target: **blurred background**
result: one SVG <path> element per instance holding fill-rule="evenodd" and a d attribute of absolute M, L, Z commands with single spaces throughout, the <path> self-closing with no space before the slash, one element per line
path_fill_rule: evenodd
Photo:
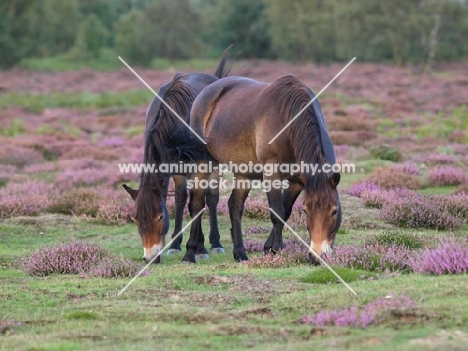
<path fill-rule="evenodd" d="M 236 43 L 236 50 L 240 58 L 266 58 L 302 62 L 325 63 L 335 61 L 346 61 L 355 56 L 361 61 L 421 64 L 427 69 L 436 61 L 464 58 L 468 56 L 468 6 L 465 0 L 357 0 L 349 1 L 327 0 L 258 0 L 254 1 L 244 0 L 68 0 L 3 0 L 0 6 L 0 67 L 7 68 L 16 65 L 34 69 L 53 70 L 89 67 L 101 70 L 118 68 L 122 64 L 114 58 L 119 55 L 131 64 L 157 68 L 168 68 L 178 60 L 193 58 L 217 58 L 229 44 Z"/>

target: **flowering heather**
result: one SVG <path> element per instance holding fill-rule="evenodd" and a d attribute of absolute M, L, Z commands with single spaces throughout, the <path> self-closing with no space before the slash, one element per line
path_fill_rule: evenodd
<path fill-rule="evenodd" d="M 263 226 L 259 225 L 255 225 L 247 229 L 244 233 L 244 235 L 251 235 L 268 233 L 271 229 L 270 227 Z"/>
<path fill-rule="evenodd" d="M 228 201 L 226 198 L 222 197 L 219 200 L 217 208 L 217 213 L 221 215 L 229 216 L 229 210 Z"/>
<path fill-rule="evenodd" d="M 6 184 L 10 178 L 14 175 L 17 169 L 15 166 L 11 165 L 2 165 L 0 171 L 0 187 Z"/>
<path fill-rule="evenodd" d="M 418 252 L 409 259 L 408 263 L 414 272 L 424 274 L 442 275 L 443 274 L 463 274 L 468 273 L 468 243 L 466 239 L 461 242 L 456 240 L 453 236 L 451 237 L 445 237 L 441 239 L 438 246 L 434 248 L 427 248 Z"/>
<path fill-rule="evenodd" d="M 412 253 L 408 248 L 394 244 L 381 244 L 377 242 L 372 242 L 362 245 L 350 245 L 336 246 L 334 250 L 333 254 L 324 255 L 325 260 L 331 265 L 357 269 L 362 269 L 370 271 L 383 272 L 393 272 L 405 270 L 407 267 L 407 261 Z"/>
<path fill-rule="evenodd" d="M 57 163 L 48 162 L 46 163 L 42 163 L 32 164 L 24 167 L 22 171 L 23 173 L 28 174 L 44 173 L 49 172 L 53 172 L 57 170 Z"/>
<path fill-rule="evenodd" d="M 384 189 L 405 188 L 412 189 L 412 190 L 421 188 L 421 182 L 416 176 L 407 173 L 402 169 L 398 167 L 378 167 L 373 170 L 369 178 L 370 182 L 374 183 L 379 187 Z"/>
<path fill-rule="evenodd" d="M 134 263 L 129 259 L 124 258 L 123 253 L 118 257 L 105 257 L 101 260 L 95 265 L 91 267 L 87 273 L 88 275 L 93 277 L 108 278 L 131 278 L 135 276 L 142 268 L 142 266 Z M 148 272 L 145 270 L 140 276 L 147 276 Z"/>
<path fill-rule="evenodd" d="M 244 246 L 247 252 L 263 252 L 264 244 L 264 243 L 262 240 L 258 239 L 249 239 L 244 241 Z"/>
<path fill-rule="evenodd" d="M 266 201 L 258 199 L 248 199 L 245 203 L 244 210 L 244 214 L 246 217 L 260 219 L 270 219 L 270 212 L 268 208 L 268 204 Z"/>
<path fill-rule="evenodd" d="M 133 205 L 130 201 L 126 202 L 120 202 L 114 199 L 106 201 L 101 201 L 96 215 L 96 219 L 101 221 L 107 224 L 115 224 L 119 225 L 124 224 L 131 221 L 131 214 Z"/>
<path fill-rule="evenodd" d="M 98 185 L 103 184 L 109 181 L 108 175 L 100 169 L 90 168 L 88 169 L 68 169 L 60 173 L 56 178 L 56 184 L 60 189 L 65 190 L 69 190 L 77 187 L 94 186 Z"/>
<path fill-rule="evenodd" d="M 326 326 L 349 327 L 354 327 L 365 328 L 370 325 L 380 323 L 385 320 L 385 313 L 416 308 L 416 302 L 404 295 L 393 297 L 395 296 L 389 296 L 384 298 L 380 297 L 368 303 L 361 308 L 356 306 L 346 307 L 342 309 L 329 311 L 323 311 L 311 316 L 302 317 L 301 322 L 305 324 L 313 324 L 321 327 Z"/>
<path fill-rule="evenodd" d="M 11 335 L 15 333 L 15 329 L 13 328 L 20 326 L 21 324 L 20 322 L 16 322 L 13 320 L 0 320 L 0 336 L 3 335 Z"/>
<path fill-rule="evenodd" d="M 47 208 L 49 201 L 49 195 L 53 195 L 55 192 L 51 185 L 35 181 L 28 181 L 24 183 L 10 183 L 5 187 L 0 189 L 0 219 L 21 216 L 34 216 L 39 214 L 43 208 Z"/>
<path fill-rule="evenodd" d="M 468 221 L 468 193 L 461 193 L 457 194 L 453 194 L 448 196 L 439 195 L 429 196 L 435 202 L 436 202 L 441 210 L 449 213 L 453 216 L 457 218 L 462 218 Z"/>
<path fill-rule="evenodd" d="M 68 244 L 63 244 L 56 247 L 47 247 L 38 249 L 30 254 L 26 267 L 28 274 L 35 276 L 46 276 L 54 273 L 65 274 L 79 274 L 87 272 L 95 264 L 102 260 L 108 253 L 97 245 L 87 243 L 78 241 L 75 241 Z"/>
<path fill-rule="evenodd" d="M 405 188 L 401 189 L 397 188 L 398 189 L 382 190 L 384 189 L 368 190 L 364 190 L 360 196 L 365 206 L 369 207 L 378 208 L 382 208 L 383 204 L 391 201 L 396 198 L 410 198 L 416 194 L 414 191 Z"/>
<path fill-rule="evenodd" d="M 54 247 L 49 247 L 38 249 L 30 254 L 29 259 L 24 265 L 26 270 L 29 275 L 38 276 L 45 276 L 56 273 L 61 274 L 82 274 L 91 276 L 104 278 L 131 277 L 140 271 L 142 267 L 125 258 L 121 255 L 118 257 L 112 256 L 109 252 L 94 244 L 80 241 L 75 241 L 68 244 L 64 244 Z M 143 276 L 148 275 L 145 271 Z"/>
<path fill-rule="evenodd" d="M 64 153 L 61 158 L 71 160 L 71 159 L 86 158 L 91 158 L 96 160 L 109 161 L 113 161 L 118 159 L 118 153 L 95 146 L 87 145 L 81 145 L 78 147 L 72 148 L 72 149 Z"/>
<path fill-rule="evenodd" d="M 396 197 L 387 202 L 383 203 L 380 213 L 381 218 L 388 222 L 402 227 L 415 228 L 421 227 L 440 230 L 458 228 L 464 225 L 466 221 L 460 212 L 450 212 L 444 204 L 436 198 L 432 197 L 427 197 L 420 194 L 415 194 L 409 198 Z"/>
<path fill-rule="evenodd" d="M 99 147 L 108 147 L 113 148 L 125 146 L 126 142 L 124 139 L 117 137 L 111 137 L 113 138 L 108 138 L 100 141 L 98 144 Z"/>
<path fill-rule="evenodd" d="M 447 154 L 434 154 L 436 155 L 431 155 L 425 160 L 428 165 L 449 165 L 454 163 L 457 162 L 457 158 L 455 155 Z"/>
<path fill-rule="evenodd" d="M 75 189 L 60 195 L 57 195 L 52 198 L 50 204 L 47 209 L 48 212 L 79 216 L 84 215 L 92 217 L 96 217 L 99 211 L 101 202 L 107 201 L 98 191 L 91 189 Z"/>
<path fill-rule="evenodd" d="M 348 194 L 355 197 L 361 197 L 362 192 L 370 192 L 376 190 L 380 190 L 380 188 L 368 179 L 364 179 L 364 180 L 358 183 L 353 184 L 350 189 L 343 189 L 342 193 Z"/>
<path fill-rule="evenodd" d="M 398 164 L 394 166 L 394 169 L 403 171 L 405 173 L 411 175 L 419 175 L 422 173 L 421 172 L 418 166 L 413 163 L 410 163 L 406 162 L 402 164 Z"/>
<path fill-rule="evenodd" d="M 468 196 L 468 181 L 465 183 L 460 185 L 454 192 L 454 194 L 467 194 Z"/>
<path fill-rule="evenodd" d="M 467 180 L 467 177 L 464 170 L 460 168 L 451 166 L 447 166 L 443 167 L 440 167 L 429 171 L 428 176 L 429 183 L 432 185 L 441 186 L 459 185 L 463 183 Z"/>
<path fill-rule="evenodd" d="M 13 146 L 7 145 L 0 148 L 0 164 L 8 164 L 20 167 L 27 165 L 45 161 L 44 160 L 43 155 L 39 152 L 33 149 L 25 147 L 17 146 Z"/>

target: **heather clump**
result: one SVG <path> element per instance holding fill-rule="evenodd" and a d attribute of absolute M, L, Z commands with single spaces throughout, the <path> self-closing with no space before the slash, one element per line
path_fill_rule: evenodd
<path fill-rule="evenodd" d="M 440 197 L 428 197 L 418 193 L 408 197 L 396 197 L 392 198 L 388 201 L 383 203 L 380 213 L 381 218 L 390 223 L 407 228 L 426 228 L 440 230 L 459 228 L 466 223 L 463 206 L 458 207 L 454 205 L 455 199 L 450 206 Z"/>
<path fill-rule="evenodd" d="M 417 234 L 400 231 L 386 231 L 383 233 L 378 235 L 374 235 L 367 239 L 366 243 L 371 245 L 375 245 L 390 246 L 394 245 L 408 249 L 413 250 L 422 248 L 425 244 L 426 240 L 422 236 Z"/>
<path fill-rule="evenodd" d="M 395 198 L 410 198 L 416 193 L 413 191 L 405 188 L 399 189 L 401 188 L 386 190 L 378 188 L 373 190 L 364 190 L 360 196 L 363 202 L 366 207 L 377 208 L 382 208 L 383 204 L 388 202 Z"/>
<path fill-rule="evenodd" d="M 342 191 L 343 193 L 348 194 L 352 196 L 359 197 L 364 193 L 380 190 L 380 188 L 371 181 L 369 179 L 365 179 L 361 181 L 361 182 L 353 184 L 351 187 Z"/>
<path fill-rule="evenodd" d="M 72 242 L 53 247 L 46 247 L 38 249 L 30 254 L 28 259 L 23 265 L 28 274 L 34 276 L 45 276 L 53 274 L 79 274 L 107 278 L 128 277 L 132 277 L 141 269 L 141 265 L 136 265 L 131 261 L 120 256 L 120 258 L 115 257 L 106 250 L 94 244 L 76 240 Z"/>
<path fill-rule="evenodd" d="M 53 197 L 50 204 L 47 209 L 48 212 L 79 216 L 83 215 L 92 217 L 96 217 L 99 211 L 100 203 L 105 200 L 100 193 L 91 189 L 75 189 L 68 192 Z"/>
<path fill-rule="evenodd" d="M 244 206 L 244 215 L 249 218 L 259 219 L 263 219 L 265 220 L 270 219 L 270 211 L 269 211 L 267 203 L 265 201 L 258 199 L 247 199 Z"/>
<path fill-rule="evenodd" d="M 332 254 L 324 255 L 324 259 L 331 265 L 356 269 L 379 272 L 379 273 L 403 271 L 407 269 L 407 261 L 411 254 L 411 250 L 407 248 L 394 243 L 384 244 L 377 242 L 370 242 L 362 245 L 346 245 L 336 246 Z"/>
<path fill-rule="evenodd" d="M 23 183 L 8 183 L 6 187 L 0 188 L 0 219 L 21 216 L 35 216 L 40 214 L 42 210 L 48 206 L 49 202 L 49 196 L 54 194 L 55 192 L 51 185 L 36 181 L 27 181 Z"/>
<path fill-rule="evenodd" d="M 312 324 L 321 327 L 327 326 L 344 327 L 352 327 L 365 328 L 372 324 L 376 324 L 384 322 L 389 313 L 393 313 L 416 308 L 416 302 L 410 298 L 404 295 L 396 296 L 389 295 L 385 297 L 380 297 L 366 304 L 362 307 L 355 306 L 347 307 L 340 309 L 328 311 L 323 311 L 311 316 L 306 316 L 301 319 L 301 323 L 306 324 Z"/>
<path fill-rule="evenodd" d="M 15 332 L 15 328 L 21 326 L 21 322 L 17 322 L 13 320 L 4 320 L 0 319 L 0 336 L 5 335 L 3 336 L 13 335 Z"/>
<path fill-rule="evenodd" d="M 380 188 L 384 189 L 405 188 L 413 190 L 422 188 L 422 183 L 416 175 L 410 174 L 406 171 L 400 167 L 378 167 L 374 169 L 369 177 L 369 181 L 375 184 Z"/>
<path fill-rule="evenodd" d="M 436 186 L 456 186 L 465 183 L 467 179 L 466 173 L 462 168 L 450 166 L 443 166 L 445 167 L 440 167 L 433 169 L 428 172 L 428 179 L 430 184 Z"/>
<path fill-rule="evenodd" d="M 252 235 L 268 233 L 270 231 L 270 227 L 259 225 L 255 225 L 250 227 L 243 233 L 246 235 Z"/>
<path fill-rule="evenodd" d="M 408 263 L 412 270 L 416 273 L 432 275 L 455 274 L 464 274 L 468 273 L 468 241 L 465 239 L 457 239 L 452 236 L 440 238 L 438 245 L 434 248 L 426 248 L 419 251 L 411 257 L 409 259 Z"/>

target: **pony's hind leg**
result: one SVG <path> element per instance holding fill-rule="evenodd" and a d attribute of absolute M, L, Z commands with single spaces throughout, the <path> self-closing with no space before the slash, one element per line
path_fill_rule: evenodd
<path fill-rule="evenodd" d="M 175 185 L 175 207 L 176 205 L 175 214 L 175 225 L 174 230 L 171 236 L 173 238 L 181 231 L 184 212 L 185 207 L 187 200 L 187 186 L 186 177 L 181 175 L 177 175 L 173 177 Z M 175 240 L 174 240 L 168 250 L 167 255 L 175 254 L 181 252 L 182 234 Z"/>
<path fill-rule="evenodd" d="M 210 229 L 210 233 L 209 237 L 211 245 L 210 251 L 213 253 L 225 253 L 224 249 L 220 242 L 220 236 L 218 224 L 217 210 L 217 206 L 219 201 L 219 187 L 214 188 L 208 187 L 206 194 L 206 200 L 209 211 Z M 216 180 L 219 185 L 219 172 L 215 172 L 211 175 L 210 180 Z"/>
<path fill-rule="evenodd" d="M 284 225 L 277 215 L 281 216 L 281 219 L 285 220 L 285 209 L 283 204 L 283 200 L 282 196 L 281 189 L 276 189 L 272 187 L 270 191 L 267 194 L 268 201 L 269 207 L 275 211 L 275 213 L 270 211 L 270 216 L 273 226 L 272 230 L 267 240 L 264 245 L 264 253 L 267 254 L 272 252 L 275 253 L 280 250 L 284 248 L 284 244 L 282 238 L 282 230 Z"/>
<path fill-rule="evenodd" d="M 208 258 L 208 252 L 204 245 L 204 237 L 201 224 L 202 218 L 202 214 L 191 223 L 190 235 L 186 245 L 186 252 L 181 262 L 196 263 L 196 258 Z M 190 190 L 189 210 L 191 218 L 192 218 L 198 214 L 205 208 L 205 189 L 195 186 Z M 197 178 L 200 179 L 204 179 L 204 176 Z"/>
<path fill-rule="evenodd" d="M 235 186 L 232 192 L 228 202 L 231 221 L 231 234 L 233 242 L 233 253 L 235 261 L 244 261 L 248 260 L 245 248 L 243 242 L 241 224 L 242 216 L 244 208 L 244 204 L 247 197 L 250 191 L 250 187 L 243 187 Z M 237 180 L 237 184 L 240 184 L 238 178 Z"/>

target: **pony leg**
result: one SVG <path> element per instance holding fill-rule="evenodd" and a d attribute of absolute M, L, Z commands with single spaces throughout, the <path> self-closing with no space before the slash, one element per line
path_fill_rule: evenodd
<path fill-rule="evenodd" d="M 228 202 L 231 221 L 231 234 L 233 242 L 233 253 L 235 261 L 244 261 L 248 260 L 245 248 L 243 242 L 241 224 L 242 216 L 244 208 L 244 204 L 247 197 L 250 191 L 250 187 L 246 188 L 247 189 L 235 187 L 232 192 Z"/>
<path fill-rule="evenodd" d="M 214 188 L 208 187 L 206 194 L 206 200 L 209 211 L 210 229 L 210 233 L 209 238 L 211 245 L 210 251 L 213 253 L 224 253 L 224 249 L 220 242 L 220 236 L 218 224 L 217 210 L 217 206 L 219 201 L 219 188 Z M 219 183 L 219 173 L 214 171 L 209 179 L 215 180 Z"/>
<path fill-rule="evenodd" d="M 273 226 L 272 230 L 267 240 L 264 245 L 264 253 L 268 253 L 272 252 L 275 253 L 279 250 L 284 248 L 284 244 L 282 238 L 282 230 L 284 225 L 282 221 L 278 218 L 276 214 L 278 214 L 285 221 L 285 209 L 283 203 L 283 199 L 281 189 L 272 189 L 267 194 L 269 206 L 271 208 L 277 213 L 275 214 L 270 211 L 270 216 Z"/>
<path fill-rule="evenodd" d="M 292 212 L 292 208 L 297 198 L 303 189 L 304 188 L 301 184 L 297 183 L 294 183 L 290 182 L 289 184 L 289 188 L 285 189 L 283 193 L 282 199 L 285 212 L 285 222 L 288 220 Z"/>
<path fill-rule="evenodd" d="M 175 184 L 175 203 L 176 207 L 175 216 L 175 225 L 173 233 L 171 237 L 173 238 L 179 233 L 182 228 L 182 224 L 185 206 L 187 201 L 186 176 L 173 176 Z M 173 242 L 168 250 L 167 255 L 175 254 L 176 253 L 181 252 L 182 234 Z"/>
<path fill-rule="evenodd" d="M 196 255 L 203 255 L 205 258 L 208 253 L 204 245 L 204 237 L 201 224 L 202 218 L 202 214 L 192 222 L 190 231 L 190 235 L 186 245 L 186 252 L 183 258 L 182 257 L 182 262 L 192 263 L 196 263 Z M 191 218 L 197 215 L 205 206 L 205 190 L 200 187 L 195 187 L 190 190 L 189 211 Z M 203 179 L 203 175 L 202 177 L 198 179 Z"/>

